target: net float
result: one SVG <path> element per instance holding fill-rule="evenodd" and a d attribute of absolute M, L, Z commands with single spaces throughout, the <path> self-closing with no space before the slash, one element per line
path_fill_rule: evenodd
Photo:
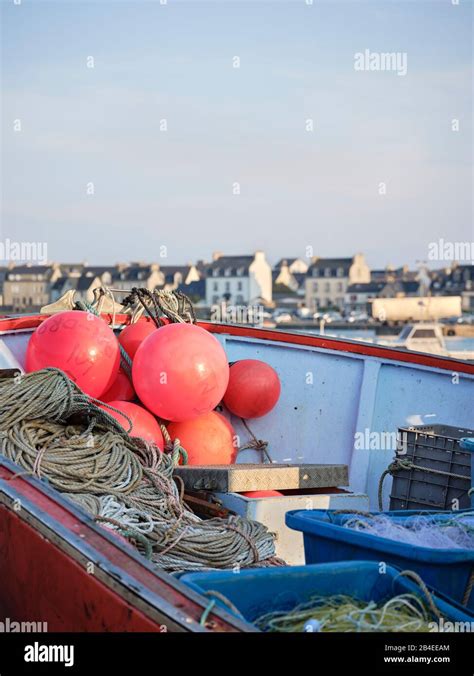
<path fill-rule="evenodd" d="M 124 328 L 120 333 L 118 338 L 119 342 L 130 358 L 133 359 L 138 348 L 145 339 L 152 333 L 158 329 L 154 323 L 155 322 L 144 320 L 142 319 Z"/>
<path fill-rule="evenodd" d="M 245 419 L 262 417 L 271 411 L 279 400 L 281 389 L 280 380 L 275 370 L 265 362 L 253 359 L 246 359 L 235 362 L 230 366 L 229 383 L 223 399 L 225 405 L 232 414 Z"/>
<path fill-rule="evenodd" d="M 195 325 L 184 323 L 175 323 L 161 327 L 152 333 L 145 339 L 136 352 L 132 369 L 133 385 L 140 400 L 152 413 L 163 419 L 176 422 L 191 420 L 212 411 L 222 399 L 227 387 L 229 376 L 229 368 L 225 351 L 217 339 L 207 331 Z"/>
<path fill-rule="evenodd" d="M 114 418 L 127 431 L 129 431 L 129 423 L 126 417 L 120 414 L 120 412 L 124 413 L 132 422 L 132 428 L 129 433 L 131 437 L 137 437 L 149 442 L 153 443 L 163 451 L 164 449 L 164 442 L 162 433 L 159 424 L 152 414 L 141 406 L 137 404 L 127 401 L 112 400 L 107 404 L 119 411 L 110 410 L 108 406 L 101 407 Z"/>
<path fill-rule="evenodd" d="M 53 315 L 40 324 L 32 335 L 27 346 L 25 368 L 28 373 L 48 367 L 55 367 L 60 369 L 74 381 L 82 391 L 94 398 L 99 398 L 113 383 L 118 373 L 120 361 L 120 353 L 118 341 L 112 330 L 100 317 L 86 311 L 65 311 Z"/>
<path fill-rule="evenodd" d="M 237 455 L 237 449 L 235 443 L 236 438 L 234 429 L 225 417 L 215 411 L 211 411 L 192 420 L 181 422 L 171 422 L 167 428 L 172 440 L 178 438 L 181 444 L 187 451 L 189 465 L 225 465 L 234 463 Z"/>
<path fill-rule="evenodd" d="M 101 397 L 101 401 L 106 402 L 106 403 L 114 400 L 125 401 L 133 401 L 135 398 L 135 391 L 129 378 L 123 370 L 119 367 L 119 371 L 114 381 L 110 387 Z"/>

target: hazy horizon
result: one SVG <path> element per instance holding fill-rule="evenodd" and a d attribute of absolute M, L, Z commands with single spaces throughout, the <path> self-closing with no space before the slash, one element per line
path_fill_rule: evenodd
<path fill-rule="evenodd" d="M 305 257 L 309 245 L 317 257 L 346 257 L 362 251 L 372 269 L 427 260 L 430 241 L 473 241 L 472 184 L 472 3 L 430 2 L 280 2 L 137 2 L 21 1 L 2 1 L 2 239 L 47 242 L 49 260 L 98 264 L 142 260 L 169 265 L 209 259 L 215 249 L 228 254 L 248 254 L 262 248 L 272 263 L 284 257 Z M 355 54 L 364 52 L 405 54 L 407 72 L 354 70 Z M 159 247 L 167 246 L 168 258 L 160 258 Z M 459 120 L 459 131 L 452 131 L 453 120 Z M 379 194 L 381 182 L 386 184 L 386 194 Z"/>

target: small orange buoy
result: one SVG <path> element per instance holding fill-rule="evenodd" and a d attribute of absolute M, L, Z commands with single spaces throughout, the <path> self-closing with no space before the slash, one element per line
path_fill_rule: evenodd
<path fill-rule="evenodd" d="M 241 495 L 251 498 L 257 498 L 276 497 L 280 497 L 284 494 L 275 490 L 266 490 L 264 491 L 254 491 L 242 492 Z"/>
<path fill-rule="evenodd" d="M 29 341 L 26 354 L 26 371 L 30 372 L 49 367 L 55 367 L 64 371 L 69 378 L 74 381 L 82 391 L 94 398 L 99 398 L 111 386 L 117 375 L 120 362 L 119 344 L 111 328 L 99 317 L 91 313 L 82 311 L 64 311 L 48 317 L 34 332 Z"/>
<path fill-rule="evenodd" d="M 188 453 L 188 465 L 224 465 L 234 463 L 237 455 L 237 449 L 235 445 L 235 433 L 233 428 L 226 418 L 215 411 L 211 411 L 192 420 L 184 422 L 171 422 L 167 428 L 172 440 L 178 438 L 181 444 Z"/>
<path fill-rule="evenodd" d="M 136 393 L 147 409 L 162 419 L 178 422 L 190 420 L 211 411 L 220 403 L 227 387 L 229 375 L 229 368 L 225 351 L 219 342 L 212 334 L 198 326 L 186 323 L 173 323 L 159 328 L 146 338 L 137 350 L 133 363 L 133 383 Z"/>
<path fill-rule="evenodd" d="M 115 380 L 111 386 L 101 397 L 101 401 L 108 402 L 116 400 L 121 401 L 132 401 L 136 395 L 130 380 L 124 371 L 120 368 Z"/>
<path fill-rule="evenodd" d="M 138 348 L 145 339 L 158 328 L 156 326 L 153 321 L 148 321 L 141 319 L 135 323 L 131 324 L 123 329 L 119 335 L 118 340 L 131 359 L 133 359 Z"/>
<path fill-rule="evenodd" d="M 164 442 L 160 427 L 157 421 L 152 414 L 142 407 L 132 402 L 112 400 L 108 404 L 122 412 L 130 418 L 132 425 L 132 429 L 129 436 L 138 437 L 146 441 L 153 443 L 163 451 L 164 447 Z M 101 406 L 104 410 L 117 420 L 117 422 L 128 432 L 129 424 L 126 418 L 119 413 L 111 410 L 105 406 Z"/>
<path fill-rule="evenodd" d="M 275 370 L 267 364 L 259 360 L 248 359 L 234 362 L 230 368 L 229 383 L 223 399 L 224 403 L 231 413 L 244 419 L 262 417 L 274 408 L 280 396 L 281 386 L 279 378 Z"/>

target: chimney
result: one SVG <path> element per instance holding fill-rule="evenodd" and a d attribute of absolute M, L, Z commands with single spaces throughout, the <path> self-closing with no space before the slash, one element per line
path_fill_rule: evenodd
<path fill-rule="evenodd" d="M 219 260 L 223 255 L 223 253 L 219 251 L 216 251 L 212 253 L 212 260 L 215 261 Z"/>

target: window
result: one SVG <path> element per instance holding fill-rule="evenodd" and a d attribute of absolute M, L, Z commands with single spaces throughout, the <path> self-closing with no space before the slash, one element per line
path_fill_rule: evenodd
<path fill-rule="evenodd" d="M 243 286 L 241 281 L 238 281 L 237 285 L 237 289 L 238 291 L 242 291 Z"/>
<path fill-rule="evenodd" d="M 213 282 L 213 291 L 218 291 L 218 282 Z"/>
<path fill-rule="evenodd" d="M 325 292 L 330 292 L 330 284 L 331 283 L 327 282 L 325 284 Z"/>
<path fill-rule="evenodd" d="M 215 295 L 214 294 L 212 302 L 213 304 L 217 304 L 219 301 L 219 296 Z"/>
<path fill-rule="evenodd" d="M 436 335 L 434 330 L 430 329 L 418 329 L 413 333 L 412 338 L 420 339 L 418 338 L 427 339 L 431 339 L 436 338 Z"/>
<path fill-rule="evenodd" d="M 343 284 L 342 282 L 338 282 L 337 287 L 337 291 L 342 292 L 343 290 Z"/>
<path fill-rule="evenodd" d="M 313 282 L 313 292 L 316 293 L 318 292 L 318 284 L 317 282 Z"/>
<path fill-rule="evenodd" d="M 318 277 L 319 275 L 319 270 L 316 268 L 315 267 L 312 271 L 312 276 L 314 277 Z"/>
<path fill-rule="evenodd" d="M 226 281 L 228 282 L 225 282 L 225 290 L 226 292 L 230 292 L 230 282 Z"/>
<path fill-rule="evenodd" d="M 329 268 L 325 268 L 325 275 L 326 277 L 330 277 L 331 275 L 331 269 Z"/>
<path fill-rule="evenodd" d="M 224 272 L 224 275 L 228 277 L 231 276 L 231 268 L 226 268 Z"/>
<path fill-rule="evenodd" d="M 340 266 L 337 270 L 337 276 L 339 277 L 343 277 L 344 275 L 344 269 L 341 267 Z"/>

